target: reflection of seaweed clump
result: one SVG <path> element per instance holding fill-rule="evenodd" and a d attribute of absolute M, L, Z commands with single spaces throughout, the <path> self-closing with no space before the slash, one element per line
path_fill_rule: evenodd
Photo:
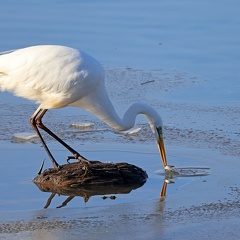
<path fill-rule="evenodd" d="M 128 193 L 137 188 L 141 187 L 146 181 L 148 176 L 146 172 L 137 166 L 126 163 L 104 163 L 97 161 L 90 161 L 90 164 L 86 164 L 79 162 L 67 164 L 63 165 L 60 170 L 52 168 L 46 170 L 33 179 L 33 181 L 38 187 L 41 191 L 57 193 L 63 195 L 84 196 L 82 197 L 107 194 Z"/>

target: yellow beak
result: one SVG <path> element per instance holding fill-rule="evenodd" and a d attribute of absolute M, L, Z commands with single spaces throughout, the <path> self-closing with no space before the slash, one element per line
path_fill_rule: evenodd
<path fill-rule="evenodd" d="M 169 170 L 173 168 L 175 166 L 168 165 L 167 162 L 165 150 L 163 138 L 162 128 L 161 126 L 156 128 L 158 135 L 157 141 L 160 154 L 162 159 L 162 163 L 165 170 Z"/>
<path fill-rule="evenodd" d="M 166 152 L 165 154 L 164 142 L 162 136 L 161 136 L 158 141 L 158 145 L 160 154 L 162 159 L 162 163 L 164 167 L 164 169 L 167 165 Z"/>

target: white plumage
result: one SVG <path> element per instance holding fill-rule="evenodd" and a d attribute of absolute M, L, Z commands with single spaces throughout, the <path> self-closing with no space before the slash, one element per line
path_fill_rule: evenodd
<path fill-rule="evenodd" d="M 64 107 L 77 100 L 79 100 L 79 94 L 82 98 L 85 92 L 95 88 L 104 78 L 104 72 L 100 64 L 90 56 L 84 53 L 71 48 L 60 46 L 35 46 L 8 52 L 5 54 L 0 55 L 0 71 L 2 74 L 0 80 L 0 85 L 2 90 L 12 91 L 18 96 L 37 101 L 39 103 L 46 109 Z"/>
<path fill-rule="evenodd" d="M 162 122 L 161 118 L 155 110 L 146 104 L 140 103 L 136 103 L 129 107 L 122 119 L 116 113 L 106 91 L 104 80 L 104 71 L 100 63 L 88 54 L 69 47 L 52 45 L 41 45 L 0 53 L 0 87 L 2 91 L 8 91 L 12 92 L 16 95 L 35 101 L 39 104 L 39 108 L 32 116 L 30 121 L 34 129 L 39 136 L 49 156 L 53 163 L 54 167 L 60 167 L 55 160 L 48 148 L 39 131 L 39 127 L 48 133 L 68 149 L 73 154 L 74 158 L 84 161 L 88 161 L 59 138 L 46 127 L 42 124 L 42 118 L 48 109 L 59 108 L 70 106 L 82 108 L 94 114 L 107 124 L 115 129 L 122 131 L 127 130 L 133 127 L 135 123 L 135 119 L 138 114 L 144 114 L 149 122 L 152 130 L 156 137 L 164 166 L 166 169 L 167 165 L 162 134 Z"/>

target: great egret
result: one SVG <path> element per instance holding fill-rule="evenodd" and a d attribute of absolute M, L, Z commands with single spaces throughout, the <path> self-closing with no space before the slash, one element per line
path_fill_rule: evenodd
<path fill-rule="evenodd" d="M 10 91 L 19 96 L 35 101 L 40 104 L 38 108 L 30 118 L 31 125 L 38 135 L 55 168 L 60 167 L 54 158 L 46 144 L 40 133 L 39 128 L 45 131 L 59 142 L 71 152 L 73 156 L 68 158 L 74 158 L 80 161 L 87 161 L 87 160 L 58 137 L 42 123 L 42 119 L 48 109 L 60 108 L 68 106 L 72 106 L 84 109 L 94 114 L 104 122 L 114 129 L 121 131 L 127 130 L 133 127 L 135 123 L 135 119 L 138 114 L 142 114 L 146 117 L 155 136 L 157 141 L 164 168 L 168 169 L 172 167 L 167 165 L 162 132 L 162 120 L 158 113 L 153 108 L 146 104 L 142 103 L 135 103 L 128 108 L 122 119 L 117 114 L 107 94 L 104 81 L 104 70 L 100 63 L 92 57 L 85 53 L 69 47 L 54 45 L 40 45 L 0 53 L 0 87 L 2 91 Z"/>

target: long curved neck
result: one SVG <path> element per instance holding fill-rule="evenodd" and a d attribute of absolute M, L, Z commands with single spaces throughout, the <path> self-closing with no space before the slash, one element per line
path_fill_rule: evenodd
<path fill-rule="evenodd" d="M 162 126 L 162 120 L 158 113 L 157 113 L 155 109 L 144 103 L 139 102 L 132 104 L 127 110 L 122 119 L 118 116 L 114 109 L 114 107 L 111 111 L 111 116 L 103 119 L 100 117 L 104 122 L 113 128 L 122 131 L 128 130 L 134 126 L 137 115 L 141 114 L 145 116 L 148 121 L 150 126 L 152 130 L 152 132 L 155 132 L 155 127 L 158 126 Z"/>
<path fill-rule="evenodd" d="M 76 107 L 80 107 L 94 114 L 104 122 L 111 127 L 119 131 L 123 131 L 128 130 L 134 126 L 137 115 L 142 114 L 146 117 L 148 121 L 153 132 L 155 132 L 154 126 L 162 126 L 162 120 L 157 111 L 148 105 L 144 103 L 140 103 L 140 102 L 132 104 L 127 110 L 122 118 L 119 117 L 114 108 L 111 102 L 105 89 L 102 89 L 102 91 L 97 91 L 85 97 L 71 105 Z"/>
<path fill-rule="evenodd" d="M 123 125 L 128 129 L 123 129 L 126 130 L 131 128 L 134 126 L 137 115 L 141 114 L 145 116 L 148 121 L 153 132 L 155 131 L 154 128 L 156 126 L 162 126 L 162 120 L 158 113 L 157 113 L 155 109 L 154 109 L 150 106 L 144 103 L 138 102 L 133 104 L 127 109 L 127 110 L 124 115 L 122 121 Z"/>
<path fill-rule="evenodd" d="M 113 128 L 119 131 L 123 131 L 131 129 L 135 124 L 135 122 L 137 115 L 142 114 L 145 116 L 148 121 L 153 132 L 155 132 L 154 127 L 157 126 L 162 126 L 162 120 L 157 111 L 150 106 L 144 103 L 138 102 L 131 105 L 126 111 L 123 117 L 124 118 L 120 118 L 109 99 L 108 99 L 103 106 L 103 107 L 100 105 L 92 111 L 90 109 L 90 111 L 108 125 Z"/>

